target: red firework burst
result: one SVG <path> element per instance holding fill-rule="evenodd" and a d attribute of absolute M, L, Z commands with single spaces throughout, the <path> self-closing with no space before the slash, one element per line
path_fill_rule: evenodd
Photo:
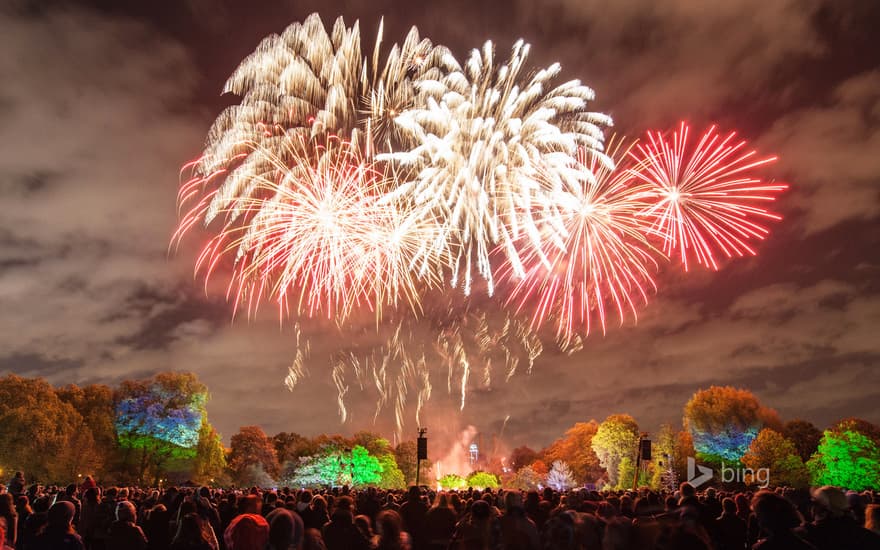
<path fill-rule="evenodd" d="M 786 184 L 766 183 L 754 176 L 754 170 L 775 161 L 777 157 L 759 157 L 756 151 L 747 149 L 746 141 L 737 139 L 734 131 L 723 137 L 714 125 L 707 130 L 693 147 L 689 142 L 689 127 L 682 121 L 679 130 L 672 133 L 671 140 L 659 132 L 648 132 L 646 142 L 633 149 L 630 154 L 640 167 L 636 172 L 637 176 L 650 187 L 647 197 L 652 204 L 639 214 L 649 221 L 649 233 L 662 238 L 664 254 L 671 257 L 677 255 L 687 271 L 691 258 L 703 265 L 718 270 L 717 251 L 729 257 L 756 253 L 749 241 L 764 239 L 770 231 L 756 220 L 778 220 L 782 218 L 761 206 L 775 199 L 773 195 L 787 188 Z"/>

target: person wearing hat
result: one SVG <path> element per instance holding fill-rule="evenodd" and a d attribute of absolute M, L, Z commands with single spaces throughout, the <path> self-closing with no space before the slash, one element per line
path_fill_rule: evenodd
<path fill-rule="evenodd" d="M 813 522 L 805 524 L 803 531 L 804 538 L 815 546 L 819 550 L 875 550 L 880 549 L 880 536 L 866 529 L 858 524 L 850 512 L 849 501 L 844 491 L 834 486 L 824 486 L 812 491 L 812 508 Z"/>
<path fill-rule="evenodd" d="M 49 508 L 47 516 L 47 523 L 30 548 L 34 550 L 86 550 L 81 538 L 75 531 L 72 525 L 76 507 L 71 503 L 66 501 L 58 501 Z"/>

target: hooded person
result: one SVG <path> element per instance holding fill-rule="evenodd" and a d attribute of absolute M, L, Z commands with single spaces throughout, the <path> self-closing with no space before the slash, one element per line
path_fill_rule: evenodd
<path fill-rule="evenodd" d="M 265 517 L 269 524 L 269 535 L 268 533 L 269 544 L 266 550 L 281 550 L 298 549 L 302 543 L 304 532 L 304 527 L 302 519 L 296 514 L 289 511 L 283 508 L 276 508 Z"/>
<path fill-rule="evenodd" d="M 261 515 L 248 513 L 234 517 L 224 534 L 224 539 L 227 550 L 264 550 L 268 542 L 269 528 L 269 524 Z"/>

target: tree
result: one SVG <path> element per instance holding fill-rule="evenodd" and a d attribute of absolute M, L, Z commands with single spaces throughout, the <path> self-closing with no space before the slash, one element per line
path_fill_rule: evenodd
<path fill-rule="evenodd" d="M 741 460 L 742 464 L 755 472 L 765 468 L 769 473 L 771 482 L 776 485 L 784 485 L 803 489 L 809 485 L 809 473 L 800 457 L 794 444 L 778 432 L 769 428 L 764 428 L 751 443 L 749 449 L 743 456 Z M 757 481 L 753 479 L 746 482 L 753 483 Z"/>
<path fill-rule="evenodd" d="M 416 478 L 417 450 L 417 443 L 415 439 L 403 441 L 398 444 L 394 451 L 395 460 L 404 477 L 405 482 L 407 486 L 415 484 Z M 421 460 L 420 483 L 426 483 L 430 480 L 435 479 L 435 475 L 432 471 L 432 462 L 428 460 Z"/>
<path fill-rule="evenodd" d="M 459 490 L 464 489 L 467 485 L 465 479 L 455 474 L 446 474 L 437 481 L 441 488 L 447 490 Z"/>
<path fill-rule="evenodd" d="M 284 463 L 290 461 L 295 461 L 302 457 L 315 455 L 319 450 L 318 446 L 309 438 L 296 433 L 280 432 L 271 438 L 279 463 Z"/>
<path fill-rule="evenodd" d="M 117 448 L 114 420 L 115 413 L 112 389 L 107 385 L 94 384 L 82 387 L 72 384 L 56 389 L 56 393 L 61 400 L 71 405 L 82 417 L 84 425 L 77 430 L 77 440 L 73 443 L 70 454 L 72 459 L 69 469 L 77 475 L 100 475 L 112 466 Z"/>
<path fill-rule="evenodd" d="M 531 464 L 540 457 L 539 456 L 538 452 L 527 446 L 522 446 L 514 449 L 510 452 L 509 462 L 510 468 L 517 471 Z"/>
<path fill-rule="evenodd" d="M 342 459 L 349 458 L 351 467 L 351 484 L 357 488 L 378 484 L 382 479 L 382 467 L 376 457 L 371 455 L 367 449 L 361 445 L 355 445 L 353 449 Z"/>
<path fill-rule="evenodd" d="M 185 471 L 191 469 L 191 461 L 195 458 L 202 422 L 206 417 L 207 388 L 199 382 L 193 373 L 159 373 L 150 380 L 123 381 L 117 391 L 115 398 L 115 424 L 118 441 L 123 453 L 123 462 L 134 472 L 139 483 L 146 482 L 147 472 L 151 473 L 155 484 L 165 471 L 174 470 Z"/>
<path fill-rule="evenodd" d="M 538 489 L 538 486 L 542 484 L 546 476 L 539 475 L 531 466 L 524 466 L 518 470 L 511 480 L 508 488 L 526 491 Z"/>
<path fill-rule="evenodd" d="M 575 479 L 582 481 L 594 481 L 603 475 L 604 471 L 597 456 L 592 447 L 592 440 L 600 426 L 594 419 L 589 422 L 579 422 L 566 431 L 563 437 L 555 441 L 542 452 L 543 461 L 551 463 L 558 460 L 565 462 L 569 465 Z"/>
<path fill-rule="evenodd" d="M 621 460 L 625 458 L 632 460 L 638 450 L 639 432 L 638 425 L 632 416 L 624 414 L 609 415 L 600 425 L 592 439 L 592 448 L 598 458 L 600 463 L 608 473 L 610 485 L 617 487 L 621 482 L 619 469 Z"/>
<path fill-rule="evenodd" d="M 543 478 L 546 477 L 550 470 L 544 461 L 539 459 L 532 463 L 530 467 L 540 476 Z"/>
<path fill-rule="evenodd" d="M 200 429 L 195 458 L 193 464 L 193 479 L 200 483 L 216 483 L 223 478 L 226 468 L 226 450 L 222 444 L 221 437 L 205 418 Z"/>
<path fill-rule="evenodd" d="M 265 473 L 274 479 L 279 475 L 280 467 L 278 463 L 276 450 L 262 428 L 255 426 L 245 426 L 240 428 L 239 432 L 231 437 L 231 446 L 228 461 L 229 468 L 235 481 L 243 485 L 247 485 L 247 467 L 259 464 Z"/>
<path fill-rule="evenodd" d="M 10 375 L 0 378 L 0 464 L 11 471 L 24 470 L 28 478 L 45 482 L 68 482 L 74 479 L 83 465 L 76 462 L 88 458 L 88 449 L 93 448 L 94 440 L 82 417 L 72 405 L 60 399 L 50 384 L 41 378 L 31 379 Z M 72 449 L 76 450 L 75 456 L 69 455 Z"/>
<path fill-rule="evenodd" d="M 466 478 L 467 486 L 479 489 L 497 489 L 500 485 L 497 477 L 493 474 L 482 471 L 474 471 Z"/>
<path fill-rule="evenodd" d="M 723 461 L 738 462 L 760 430 L 766 426 L 781 431 L 781 423 L 776 412 L 761 405 L 756 397 L 750 391 L 726 386 L 713 386 L 708 389 L 698 391 L 687 403 L 684 410 L 684 426 L 691 434 L 698 457 L 705 462 L 716 464 Z"/>
<path fill-rule="evenodd" d="M 868 489 L 880 489 L 880 449 L 872 438 L 856 430 L 858 424 L 851 422 L 844 422 L 825 432 L 816 452 L 807 464 L 814 485 L 833 485 L 857 491 Z"/>
<path fill-rule="evenodd" d="M 386 453 L 376 456 L 382 469 L 381 474 L 381 479 L 378 485 L 386 489 L 405 489 L 407 486 L 403 473 L 398 466 L 393 454 Z M 426 483 L 429 480 L 425 479 Z"/>
<path fill-rule="evenodd" d="M 615 488 L 619 490 L 624 489 L 631 489 L 634 481 L 635 467 L 632 457 L 628 456 L 620 457 L 617 470 L 618 473 Z"/>
<path fill-rule="evenodd" d="M 546 477 L 547 485 L 559 491 L 564 491 L 575 486 L 576 483 L 570 468 L 564 461 L 558 460 L 553 462 L 552 466 Z"/>
<path fill-rule="evenodd" d="M 782 435 L 793 443 L 802 461 L 806 462 L 813 454 L 817 449 L 822 436 L 822 431 L 818 429 L 815 425 L 807 421 L 797 419 L 786 422 L 783 426 Z"/>

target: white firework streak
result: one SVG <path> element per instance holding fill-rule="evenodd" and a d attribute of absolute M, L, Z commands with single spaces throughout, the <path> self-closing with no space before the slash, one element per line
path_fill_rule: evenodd
<path fill-rule="evenodd" d="M 525 276 L 515 241 L 524 237 L 539 251 L 542 245 L 542 233 L 562 230 L 558 209 L 559 196 L 577 188 L 578 175 L 569 162 L 579 146 L 602 156 L 603 126 L 612 124 L 609 116 L 586 111 L 587 102 L 594 98 L 593 91 L 575 80 L 551 87 L 561 68 L 558 63 L 534 73 L 530 78 L 521 74 L 530 47 L 521 40 L 515 43 L 509 61 L 497 64 L 493 44 L 487 41 L 481 50 L 474 50 L 464 67 L 433 81 L 425 79 L 415 84 L 426 97 L 423 103 L 403 112 L 394 120 L 416 145 L 412 150 L 381 154 L 376 157 L 416 171 L 416 177 L 403 183 L 392 193 L 402 197 L 411 197 L 426 215 L 437 219 L 442 228 L 433 246 L 435 253 L 453 257 L 451 285 L 457 286 L 461 276 L 465 295 L 470 294 L 473 271 L 486 280 L 490 296 L 494 291 L 494 276 L 489 254 L 499 246 L 516 275 Z"/>
<path fill-rule="evenodd" d="M 305 361 L 309 358 L 310 352 L 310 342 L 303 337 L 299 323 L 294 323 L 294 334 L 296 350 L 293 362 L 288 368 L 288 373 L 284 382 L 289 391 L 293 391 L 299 381 L 307 375 Z"/>
<path fill-rule="evenodd" d="M 432 387 L 430 379 L 430 375 L 424 355 L 423 354 L 418 364 L 418 370 L 420 377 L 420 390 L 418 394 L 415 416 L 417 426 L 422 426 L 420 416 L 422 408 L 431 397 Z"/>
<path fill-rule="evenodd" d="M 336 386 L 338 395 L 337 400 L 340 417 L 340 422 L 344 424 L 347 419 L 347 410 L 344 399 L 349 387 L 345 383 L 345 361 L 341 359 L 333 363 L 332 378 Z"/>
<path fill-rule="evenodd" d="M 460 410 L 464 410 L 465 405 L 466 401 L 467 389 L 467 385 L 470 372 L 470 366 L 468 361 L 466 357 L 462 357 L 461 360 L 462 371 L 461 380 L 461 395 Z"/>

